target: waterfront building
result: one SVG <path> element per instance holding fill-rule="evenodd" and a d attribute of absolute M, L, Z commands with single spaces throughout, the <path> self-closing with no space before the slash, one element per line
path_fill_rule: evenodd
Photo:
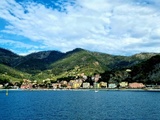
<path fill-rule="evenodd" d="M 64 88 L 67 87 L 67 83 L 68 85 L 67 81 L 62 81 L 60 82 L 61 86 L 62 87 Z"/>
<path fill-rule="evenodd" d="M 53 89 L 57 89 L 57 84 L 55 83 L 52 84 Z"/>
<path fill-rule="evenodd" d="M 56 89 L 61 88 L 61 84 L 59 83 L 53 83 L 52 85 L 53 89 Z"/>
<path fill-rule="evenodd" d="M 71 85 L 72 90 L 73 89 L 77 89 L 80 88 L 80 84 L 77 82 L 73 82 Z"/>
<path fill-rule="evenodd" d="M 100 84 L 95 82 L 93 84 L 94 89 L 95 88 L 100 88 Z"/>
<path fill-rule="evenodd" d="M 69 85 L 68 84 L 66 88 L 68 89 L 70 89 L 73 88 Z"/>
<path fill-rule="evenodd" d="M 117 88 L 117 85 L 114 83 L 110 83 L 108 86 L 108 88 L 113 89 L 113 88 Z"/>
<path fill-rule="evenodd" d="M 0 83 L 0 89 L 4 88 L 3 87 L 2 83 L 1 85 Z"/>
<path fill-rule="evenodd" d="M 100 87 L 103 88 L 107 88 L 107 82 L 100 82 Z"/>
<path fill-rule="evenodd" d="M 82 87 L 86 89 L 89 88 L 90 88 L 90 83 L 86 82 L 84 83 L 83 83 Z"/>
<path fill-rule="evenodd" d="M 128 82 L 121 82 L 119 83 L 120 87 L 121 88 L 127 88 L 128 86 Z"/>
<path fill-rule="evenodd" d="M 145 88 L 145 85 L 143 83 L 139 83 L 135 82 L 133 83 L 129 83 L 129 88 L 134 88 L 132 89 L 141 88 Z"/>
<path fill-rule="evenodd" d="M 32 89 L 32 87 L 33 89 L 32 84 L 22 84 L 20 88 L 23 89 Z"/>

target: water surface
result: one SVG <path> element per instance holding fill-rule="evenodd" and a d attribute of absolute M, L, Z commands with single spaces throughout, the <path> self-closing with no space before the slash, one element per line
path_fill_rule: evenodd
<path fill-rule="evenodd" d="M 7 97 L 5 91 L 0 91 L 0 120 L 160 120 L 160 92 L 133 91 L 99 91 L 97 94 L 93 91 L 9 91 L 9 95 Z"/>

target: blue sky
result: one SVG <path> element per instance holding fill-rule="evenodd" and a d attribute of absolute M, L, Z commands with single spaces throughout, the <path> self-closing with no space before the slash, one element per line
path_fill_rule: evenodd
<path fill-rule="evenodd" d="M 131 55 L 142 52 L 160 52 L 160 1 L 158 0 L 0 0 L 0 47 L 4 48 L 9 49 L 18 54 L 25 55 L 34 52 L 46 50 L 56 50 L 64 52 L 69 51 L 75 48 L 81 48 L 89 50 L 94 51 L 118 55 Z"/>

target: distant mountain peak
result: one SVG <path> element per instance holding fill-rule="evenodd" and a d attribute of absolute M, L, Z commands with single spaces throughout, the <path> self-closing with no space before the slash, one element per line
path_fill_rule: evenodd
<path fill-rule="evenodd" d="M 84 49 L 80 48 L 76 48 L 70 51 L 66 52 L 66 54 L 70 54 L 82 51 L 87 51 Z"/>
<path fill-rule="evenodd" d="M 81 51 L 85 51 L 85 49 L 80 48 L 76 48 L 71 51 L 77 52 Z"/>
<path fill-rule="evenodd" d="M 9 49 L 0 48 L 0 56 L 4 56 L 2 55 L 7 56 L 19 56 L 17 54 L 12 52 L 13 51 L 7 50 Z"/>
<path fill-rule="evenodd" d="M 150 53 L 142 52 L 144 53 L 140 53 L 133 55 L 134 57 L 142 59 L 150 58 L 158 54 L 156 53 Z"/>
<path fill-rule="evenodd" d="M 140 78 L 137 76 L 140 74 L 138 73 L 143 73 L 141 77 L 142 78 L 144 77 L 143 74 L 147 75 L 153 73 L 159 74 L 160 73 L 156 72 L 160 70 L 160 56 L 154 56 L 156 55 L 160 55 L 160 54 L 156 53 L 142 53 L 136 54 L 132 56 L 124 56 L 112 55 L 104 53 L 96 52 L 91 51 L 80 48 L 76 48 L 72 50 L 65 53 L 53 50 L 35 52 L 25 56 L 19 56 L 9 50 L 1 48 L 0 49 L 0 64 L 6 65 L 10 67 L 9 69 L 11 68 L 15 68 L 20 71 L 25 72 L 26 72 L 32 75 L 31 79 L 38 79 L 42 80 L 48 78 L 52 78 L 54 79 L 62 77 L 73 76 L 77 76 L 78 74 L 85 73 L 85 74 L 90 76 L 96 73 L 102 73 L 106 71 L 111 71 L 123 70 L 127 68 L 133 68 L 131 74 L 132 72 L 132 76 L 135 76 L 135 80 Z M 3 66 L 0 66 L 3 73 Z M 154 74 L 152 74 L 152 77 L 154 77 Z M 147 72 L 145 71 L 148 70 Z"/>
<path fill-rule="evenodd" d="M 29 54 L 28 56 L 29 56 L 36 59 L 44 59 L 48 57 L 52 54 L 52 55 L 56 55 L 63 54 L 62 52 L 56 51 L 52 50 L 54 51 L 49 50 L 51 51 L 42 51 L 34 53 Z"/>

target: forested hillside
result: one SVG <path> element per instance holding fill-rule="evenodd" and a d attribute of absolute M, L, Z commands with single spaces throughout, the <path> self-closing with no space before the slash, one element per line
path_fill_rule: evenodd
<path fill-rule="evenodd" d="M 20 80 L 25 79 L 36 80 L 41 81 L 45 79 L 50 79 L 55 81 L 62 78 L 75 78 L 84 73 L 87 76 L 91 76 L 97 73 L 102 74 L 102 78 L 105 81 L 121 81 L 125 80 L 130 81 L 140 81 L 149 83 L 154 81 L 155 82 L 159 81 L 158 76 L 159 78 L 159 54 L 155 53 L 144 53 L 136 54 L 132 56 L 124 56 L 112 55 L 104 53 L 94 52 L 78 48 L 68 52 L 64 53 L 57 51 L 43 51 L 35 53 L 30 54 L 25 56 L 21 56 L 14 53 L 12 51 L 1 48 L 0 51 L 0 76 L 1 80 L 6 79 L 12 81 Z M 129 73 L 124 70 L 131 69 Z"/>

